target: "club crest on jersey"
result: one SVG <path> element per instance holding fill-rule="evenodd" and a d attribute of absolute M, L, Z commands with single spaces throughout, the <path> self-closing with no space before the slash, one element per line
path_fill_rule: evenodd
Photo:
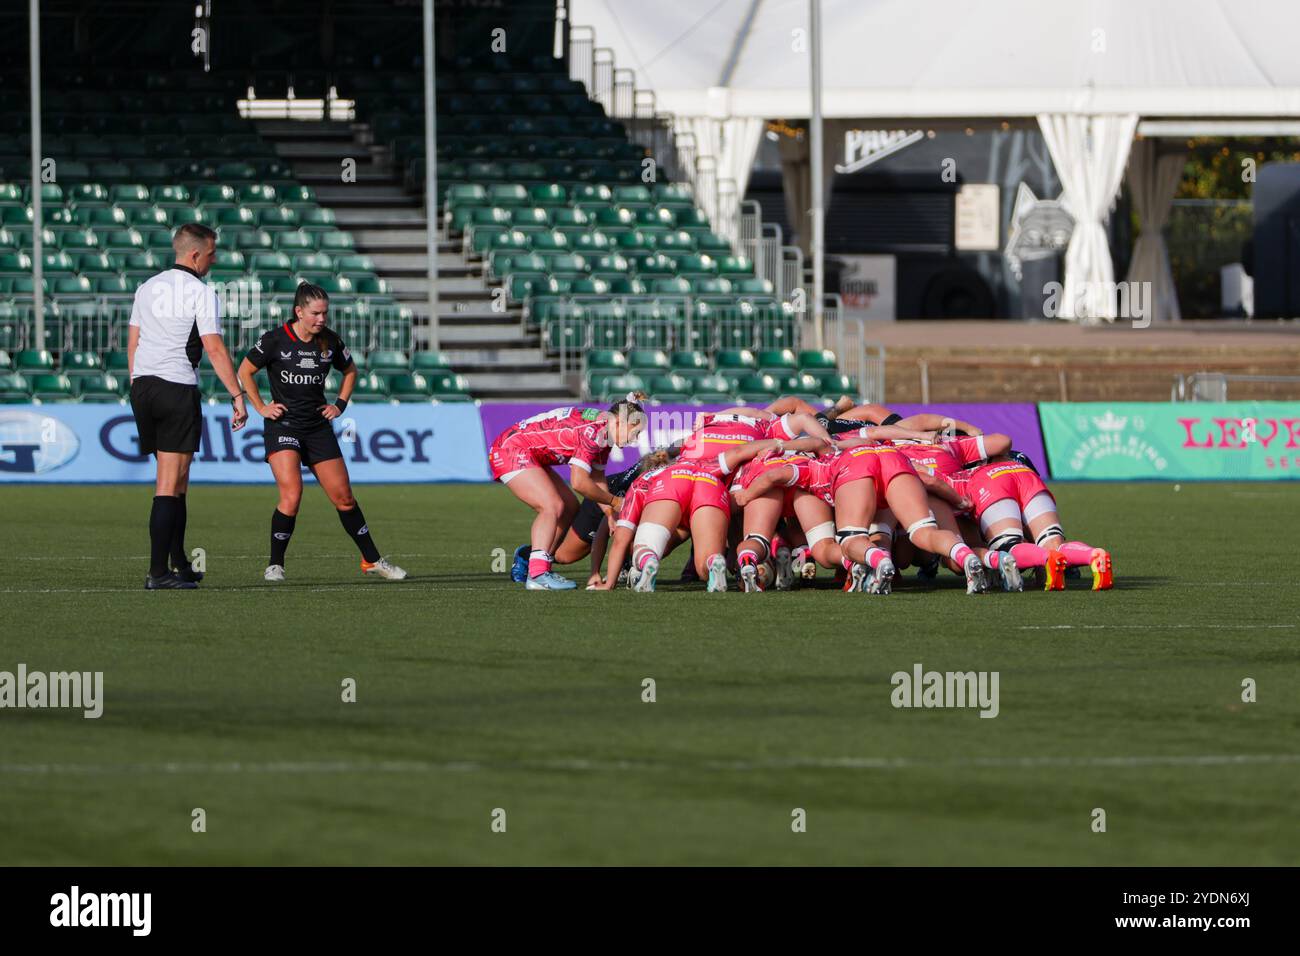
<path fill-rule="evenodd" d="M 279 354 L 281 359 L 285 361 L 291 360 L 293 356 L 293 352 L 285 352 L 281 351 Z"/>
<path fill-rule="evenodd" d="M 321 354 L 321 358 L 323 362 L 329 362 L 334 354 L 332 350 L 324 350 Z"/>

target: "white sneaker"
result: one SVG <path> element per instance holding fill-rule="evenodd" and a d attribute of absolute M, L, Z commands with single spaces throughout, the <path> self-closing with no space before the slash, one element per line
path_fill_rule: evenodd
<path fill-rule="evenodd" d="M 712 593 L 727 592 L 727 575 L 726 560 L 723 555 L 719 554 L 713 557 L 708 566 L 708 574 L 707 591 Z"/>
<path fill-rule="evenodd" d="M 972 553 L 967 558 L 964 563 L 964 568 L 967 584 L 967 594 L 986 593 L 989 589 L 988 581 L 984 566 L 978 557 Z"/>
<path fill-rule="evenodd" d="M 361 571 L 366 574 L 377 574 L 388 580 L 404 580 L 408 574 L 401 568 L 388 562 L 386 558 L 381 557 L 378 562 L 371 563 L 361 560 Z"/>
<path fill-rule="evenodd" d="M 1008 592 L 1024 592 L 1024 581 L 1017 564 L 1010 552 L 993 552 L 997 557 L 997 568 L 1000 573 L 1002 589 Z"/>
<path fill-rule="evenodd" d="M 887 595 L 891 593 L 893 576 L 896 572 L 895 566 L 890 558 L 883 558 L 867 579 L 864 588 L 867 593 Z"/>
<path fill-rule="evenodd" d="M 282 565 L 270 565 L 265 569 L 264 576 L 264 580 L 271 582 L 283 582 L 286 578 L 285 571 Z"/>
<path fill-rule="evenodd" d="M 655 591 L 656 576 L 659 569 L 659 561 L 653 557 L 649 557 L 641 569 L 635 584 L 632 588 L 633 591 L 644 593 L 651 593 Z"/>
<path fill-rule="evenodd" d="M 776 550 L 775 561 L 775 588 L 779 591 L 788 591 L 792 589 L 794 580 L 794 574 L 791 559 L 791 552 L 789 548 L 783 547 Z"/>
<path fill-rule="evenodd" d="M 873 574 L 868 566 L 858 563 L 854 563 L 845 582 L 844 591 L 851 593 L 865 593 L 867 584 Z"/>
<path fill-rule="evenodd" d="M 758 569 L 756 565 L 752 564 L 745 564 L 740 566 L 739 575 L 742 585 L 742 591 L 745 593 L 760 593 L 762 590 L 758 578 Z"/>

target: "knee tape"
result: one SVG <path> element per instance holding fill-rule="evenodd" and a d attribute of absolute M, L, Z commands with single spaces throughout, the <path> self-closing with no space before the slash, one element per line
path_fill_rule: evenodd
<path fill-rule="evenodd" d="M 662 558 L 671 536 L 671 531 L 663 526 L 651 523 L 641 523 L 637 529 L 634 541 L 634 552 L 638 550 L 649 550 L 658 558 Z"/>

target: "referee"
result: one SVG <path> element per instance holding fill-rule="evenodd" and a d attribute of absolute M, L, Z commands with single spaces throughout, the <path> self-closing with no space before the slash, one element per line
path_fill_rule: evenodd
<path fill-rule="evenodd" d="M 203 281 L 215 258 L 216 232 L 202 224 L 188 223 L 178 228 L 173 238 L 175 265 L 145 281 L 135 293 L 127 346 L 131 391 L 131 403 L 137 426 L 140 452 L 157 456 L 156 487 L 149 523 L 151 554 L 145 589 L 195 589 L 203 574 L 191 569 L 184 543 L 187 514 L 186 498 L 191 461 L 200 444 L 202 424 L 197 369 L 204 351 L 232 398 L 232 430 L 240 430 L 247 420 L 244 397 L 221 334 L 219 298 Z"/>

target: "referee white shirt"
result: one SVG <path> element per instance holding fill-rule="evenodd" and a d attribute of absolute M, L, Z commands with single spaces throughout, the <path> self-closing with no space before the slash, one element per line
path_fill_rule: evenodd
<path fill-rule="evenodd" d="M 195 271 L 181 265 L 176 265 L 144 282 L 135 293 L 130 325 L 140 329 L 131 373 L 133 381 L 143 376 L 153 376 L 178 384 L 194 386 L 198 384 L 197 367 L 203 354 L 202 335 L 221 334 L 221 308 L 218 296 Z"/>

